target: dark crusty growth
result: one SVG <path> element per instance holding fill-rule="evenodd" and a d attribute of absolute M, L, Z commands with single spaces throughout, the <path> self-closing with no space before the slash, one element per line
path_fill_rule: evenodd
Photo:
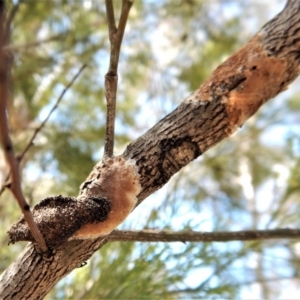
<path fill-rule="evenodd" d="M 102 222 L 106 220 L 110 211 L 110 203 L 106 198 L 99 196 L 90 197 L 83 200 L 77 200 L 76 198 L 60 196 L 49 197 L 43 200 L 33 208 L 33 217 L 45 240 L 48 246 L 52 248 L 64 242 L 83 226 L 87 224 Z M 8 232 L 11 244 L 19 241 L 29 241 L 34 242 L 33 238 L 25 220 L 22 216 L 19 221 L 12 226 Z"/>

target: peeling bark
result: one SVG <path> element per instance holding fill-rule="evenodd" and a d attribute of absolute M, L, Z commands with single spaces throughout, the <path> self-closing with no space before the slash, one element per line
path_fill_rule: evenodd
<path fill-rule="evenodd" d="M 140 189 L 137 197 L 139 202 L 160 188 L 177 172 L 191 161 L 231 134 L 259 109 L 262 104 L 285 89 L 299 74 L 300 46 L 300 0 L 289 0 L 284 10 L 267 24 L 242 48 L 216 69 L 212 74 L 198 89 L 181 103 L 178 108 L 164 118 L 152 128 L 138 139 L 129 145 L 121 157 L 127 162 L 134 164 L 139 176 L 139 181 L 137 185 Z M 52 252 L 43 254 L 32 244 L 28 244 L 26 248 L 16 261 L 3 273 L 0 279 L 0 294 L 3 299 L 42 299 L 52 287 L 56 283 L 84 261 L 90 258 L 94 252 L 106 243 L 106 237 L 102 237 L 95 239 L 77 240 L 66 242 L 56 248 Z M 85 191 L 93 186 L 97 186 L 98 174 L 101 178 L 102 166 L 100 162 L 96 167 L 83 185 L 79 199 L 84 200 L 86 196 Z M 100 186 L 101 194 L 110 201 L 119 201 L 120 205 L 127 191 L 120 189 L 121 193 L 116 197 L 110 185 L 107 198 L 106 187 L 102 182 Z M 107 182 L 113 181 L 115 177 L 110 177 Z M 118 210 L 118 205 L 113 208 Z"/>

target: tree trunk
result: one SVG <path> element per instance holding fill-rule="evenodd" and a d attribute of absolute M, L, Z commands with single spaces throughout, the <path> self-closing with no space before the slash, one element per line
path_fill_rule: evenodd
<path fill-rule="evenodd" d="M 136 205 L 161 187 L 177 172 L 183 167 L 242 126 L 245 121 L 256 112 L 261 105 L 282 91 L 298 76 L 300 57 L 300 0 L 289 0 L 283 11 L 263 27 L 248 43 L 215 70 L 209 79 L 202 84 L 199 88 L 182 102 L 178 107 L 137 140 L 128 145 L 123 154 L 118 159 L 131 166 L 130 173 L 134 169 L 137 174 L 131 178 L 135 189 L 128 197 L 129 205 Z M 0 279 L 0 291 L 1 299 L 42 299 L 56 283 L 90 257 L 107 242 L 105 237 L 99 237 L 95 239 L 73 240 L 65 242 L 48 253 L 41 253 L 34 244 L 29 243 L 17 259 L 2 275 Z M 108 193 L 106 185 L 99 186 L 100 175 L 107 166 L 102 162 L 97 164 L 93 171 L 81 188 L 79 199 L 83 200 L 100 191 L 108 200 L 118 198 L 119 202 L 123 201 L 118 194 L 118 188 L 115 193 L 114 184 Z M 113 183 L 115 178 L 113 174 L 104 175 L 107 184 Z M 118 205 L 113 208 L 118 213 Z M 137 202 L 132 201 L 137 195 Z M 97 182 L 98 190 L 94 190 Z"/>

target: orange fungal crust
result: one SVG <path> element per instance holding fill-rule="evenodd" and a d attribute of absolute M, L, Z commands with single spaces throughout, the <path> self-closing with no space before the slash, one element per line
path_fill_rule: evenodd
<path fill-rule="evenodd" d="M 98 169 L 92 172 L 93 176 L 98 173 L 97 177 L 94 179 L 93 183 L 89 189 L 89 195 L 99 194 L 109 200 L 111 204 L 111 210 L 108 215 L 108 218 L 103 222 L 85 225 L 75 233 L 72 239 L 81 239 L 94 238 L 107 235 L 119 225 L 125 219 L 135 206 L 137 202 L 137 195 L 141 192 L 141 187 L 139 181 L 139 176 L 133 163 L 124 159 L 123 157 L 119 156 L 107 159 L 101 167 L 98 163 L 95 168 Z"/>
<path fill-rule="evenodd" d="M 256 112 L 261 105 L 271 98 L 275 96 L 286 88 L 290 81 L 285 80 L 288 67 L 287 60 L 270 55 L 264 48 L 261 39 L 260 34 L 257 34 L 242 48 L 230 57 L 215 70 L 210 77 L 203 84 L 195 95 L 195 100 L 205 101 L 212 101 L 217 97 L 221 97 L 222 101 L 221 103 L 225 104 L 229 120 L 229 125 L 227 130 L 229 135 L 235 131 L 240 126 L 251 116 Z M 238 82 L 237 78 L 241 78 L 239 84 L 232 89 L 221 88 L 225 85 L 229 86 L 231 82 L 235 80 Z"/>

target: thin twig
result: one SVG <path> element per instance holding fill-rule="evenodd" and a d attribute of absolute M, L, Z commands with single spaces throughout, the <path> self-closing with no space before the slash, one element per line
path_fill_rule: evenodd
<path fill-rule="evenodd" d="M 228 232 L 208 232 L 186 231 L 177 232 L 165 230 L 143 230 L 139 231 L 129 230 L 114 230 L 107 239 L 112 242 L 121 241 L 152 242 L 219 242 L 242 241 L 264 240 L 269 239 L 300 239 L 300 229 L 291 229 L 285 228 L 287 229 L 261 230 L 251 230 Z"/>
<path fill-rule="evenodd" d="M 6 37 L 5 36 L 6 41 L 5 45 L 9 44 L 10 40 L 10 31 L 11 25 L 19 9 L 20 5 L 23 1 L 24 0 L 19 0 L 18 3 L 14 4 L 11 10 L 8 15 L 5 23 L 5 27 Z"/>
<path fill-rule="evenodd" d="M 42 123 L 35 130 L 31 138 L 23 150 L 19 155 L 17 155 L 18 162 L 20 163 L 24 156 L 33 144 L 34 140 L 39 132 L 41 131 L 52 114 L 58 106 L 65 94 L 70 88 L 86 66 L 86 64 L 84 64 L 75 75 L 72 79 L 67 85 L 62 92 L 58 98 L 56 102 Z M 8 181 L 10 176 L 10 174 L 8 174 L 0 190 L 0 196 L 4 191 L 6 186 L 10 186 Z"/>
<path fill-rule="evenodd" d="M 116 34 L 115 46 L 116 48 L 114 57 L 110 61 L 110 71 L 116 72 L 115 73 L 117 76 L 117 72 L 119 57 L 121 45 L 123 38 L 126 25 L 128 18 L 129 12 L 133 3 L 132 1 L 127 0 L 123 0 L 122 3 L 121 13 L 119 22 Z"/>
<path fill-rule="evenodd" d="M 7 103 L 9 95 L 8 87 L 9 81 L 10 64 L 9 57 L 4 51 L 3 48 L 9 38 L 9 28 L 5 26 L 5 7 L 4 0 L 0 1 L 0 79 L 1 77 L 0 84 L 0 141 L 3 148 L 4 156 L 10 169 L 11 181 L 10 189 L 17 201 L 21 209 L 25 219 L 31 231 L 32 235 L 40 248 L 44 253 L 48 248 L 37 226 L 34 222 L 30 209 L 30 208 L 23 195 L 21 187 L 21 182 L 18 163 L 15 156 L 12 142 L 9 134 L 7 110 Z"/>
<path fill-rule="evenodd" d="M 105 76 L 105 94 L 107 102 L 107 111 L 106 130 L 106 134 L 104 152 L 105 157 L 113 157 L 114 141 L 114 128 L 115 122 L 116 100 L 117 87 L 118 81 L 118 77 L 117 73 L 120 51 L 122 41 L 128 17 L 129 13 L 131 7 L 133 2 L 129 0 L 122 0 L 122 6 L 120 18 L 119 22 L 118 27 L 116 27 L 113 4 L 112 0 L 106 0 L 106 11 L 108 24 L 109 38 L 111 46 L 110 59 L 109 67 L 108 72 Z"/>
<path fill-rule="evenodd" d="M 107 19 L 108 23 L 109 32 L 109 36 L 117 31 L 117 30 L 114 13 L 113 0 L 105 0 L 106 10 Z"/>
<path fill-rule="evenodd" d="M 25 44 L 14 45 L 10 44 L 5 46 L 4 49 L 4 50 L 15 51 L 19 51 L 25 49 L 29 49 L 29 48 L 41 46 L 43 44 L 49 43 L 57 40 L 61 39 L 63 35 L 61 34 L 47 38 L 47 39 L 38 40 L 40 41 L 29 42 Z"/>
<path fill-rule="evenodd" d="M 70 88 L 86 66 L 86 64 L 84 64 L 75 75 L 72 79 L 67 85 L 62 92 L 58 98 L 56 102 L 52 108 L 49 112 L 47 116 L 44 120 L 40 125 L 40 126 L 36 128 L 31 138 L 26 146 L 22 152 L 18 156 L 19 161 L 21 161 L 24 156 L 33 144 L 33 142 L 38 133 L 40 132 L 45 125 L 48 120 L 52 114 L 57 108 L 59 104 L 63 98 L 65 94 Z"/>

